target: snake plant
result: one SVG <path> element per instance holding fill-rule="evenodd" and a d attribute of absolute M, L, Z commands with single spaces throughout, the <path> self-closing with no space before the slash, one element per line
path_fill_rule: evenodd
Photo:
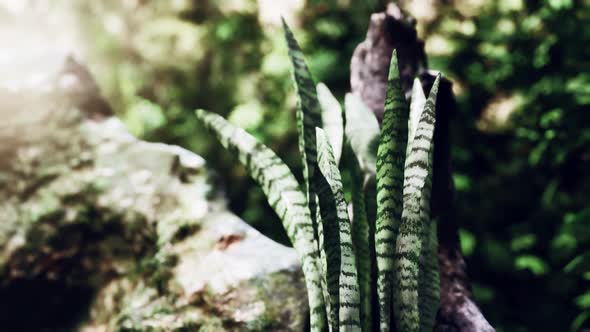
<path fill-rule="evenodd" d="M 324 84 L 315 84 L 301 50 L 289 27 L 282 21 L 293 69 L 293 78 L 298 97 L 297 126 L 304 173 L 301 185 L 286 164 L 271 150 L 239 127 L 234 126 L 218 115 L 202 110 L 196 110 L 197 118 L 218 138 L 226 149 L 235 151 L 250 175 L 261 187 L 270 205 L 281 219 L 288 236 L 300 258 L 307 287 L 310 310 L 310 330 L 315 331 L 432 331 L 439 302 L 439 283 L 437 253 L 436 223 L 429 214 L 432 182 L 432 161 L 436 100 L 440 75 L 436 79 L 427 99 L 418 80 L 414 83 L 410 104 L 406 101 L 401 86 L 396 51 L 392 55 L 381 130 L 374 114 L 366 107 L 357 95 L 348 94 L 345 99 L 345 111 Z M 351 177 L 351 202 L 346 202 L 339 164 Z"/>

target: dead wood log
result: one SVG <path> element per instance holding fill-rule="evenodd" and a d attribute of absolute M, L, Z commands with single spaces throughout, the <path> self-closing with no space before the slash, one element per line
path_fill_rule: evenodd
<path fill-rule="evenodd" d="M 438 94 L 436 119 L 435 140 L 432 213 L 439 223 L 438 227 L 441 298 L 441 303 L 435 328 L 436 331 L 494 331 L 493 327 L 489 324 L 473 300 L 469 281 L 466 271 L 466 265 L 460 250 L 457 224 L 454 207 L 455 199 L 451 165 L 449 124 L 456 107 L 450 81 L 444 79 Z M 427 61 L 424 49 L 424 43 L 418 38 L 412 19 L 405 16 L 397 6 L 390 4 L 385 12 L 375 13 L 371 17 L 366 39 L 355 48 L 351 63 L 351 90 L 360 96 L 381 122 L 387 82 L 388 69 L 393 48 L 397 49 L 402 83 L 408 97 L 414 77 L 419 77 L 426 92 L 430 90 L 435 77 L 427 68 Z"/>

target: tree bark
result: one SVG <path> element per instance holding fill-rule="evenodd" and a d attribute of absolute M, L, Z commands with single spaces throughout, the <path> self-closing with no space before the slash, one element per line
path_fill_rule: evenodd
<path fill-rule="evenodd" d="M 435 331 L 494 331 L 493 327 L 489 324 L 473 300 L 465 262 L 460 250 L 457 225 L 454 206 L 455 200 L 451 166 L 449 124 L 456 109 L 456 105 L 451 86 L 451 82 L 443 78 L 438 94 L 434 140 L 435 148 L 434 153 L 432 207 L 433 218 L 437 218 L 439 225 L 438 230 L 441 298 L 440 306 L 435 327 Z M 412 18 L 406 17 L 397 6 L 390 4 L 385 12 L 375 13 L 371 17 L 366 39 L 356 47 L 351 62 L 351 84 L 352 92 L 358 94 L 381 122 L 385 97 L 389 64 L 393 48 L 397 49 L 402 83 L 406 96 L 410 97 L 413 78 L 418 76 L 426 93 L 429 91 L 434 81 L 435 75 L 427 70 L 427 61 L 424 49 L 424 43 L 418 38 Z"/>

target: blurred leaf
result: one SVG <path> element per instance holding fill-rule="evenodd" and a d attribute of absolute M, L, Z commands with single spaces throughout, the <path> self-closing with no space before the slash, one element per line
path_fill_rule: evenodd
<path fill-rule="evenodd" d="M 542 195 L 541 199 L 543 206 L 547 207 L 551 207 L 554 202 L 555 197 L 558 191 L 558 188 L 559 184 L 557 179 L 556 179 L 552 181 L 546 186 L 545 190 Z"/>
<path fill-rule="evenodd" d="M 124 117 L 124 121 L 130 132 L 136 136 L 141 137 L 154 130 L 166 124 L 166 119 L 160 106 L 145 99 L 139 99 L 138 101 L 131 105 Z"/>
<path fill-rule="evenodd" d="M 513 238 L 511 242 L 511 246 L 512 250 L 517 251 L 519 251 L 529 249 L 534 246 L 537 240 L 537 239 L 536 235 L 532 234 L 524 234 L 526 235 L 521 235 Z"/>
<path fill-rule="evenodd" d="M 466 191 L 470 190 L 471 186 L 471 179 L 466 175 L 459 174 L 455 173 L 454 175 L 453 173 L 453 182 L 456 190 L 459 191 Z"/>
<path fill-rule="evenodd" d="M 495 292 L 493 288 L 476 282 L 472 283 L 474 297 L 479 303 L 479 301 L 486 302 L 492 302 L 495 296 Z"/>
<path fill-rule="evenodd" d="M 554 109 L 550 111 L 549 111 L 541 116 L 540 121 L 540 125 L 544 128 L 549 128 L 547 127 L 558 125 L 563 116 L 563 109 Z"/>
<path fill-rule="evenodd" d="M 548 2 L 551 8 L 558 10 L 571 8 L 573 4 L 572 0 L 548 0 Z"/>
<path fill-rule="evenodd" d="M 582 327 L 589 321 L 590 317 L 590 313 L 589 311 L 585 311 L 578 315 L 575 319 L 572 324 L 571 331 L 574 332 L 582 331 Z"/>
<path fill-rule="evenodd" d="M 588 292 L 576 298 L 575 301 L 576 305 L 583 309 L 589 309 L 590 307 L 590 292 Z"/>
<path fill-rule="evenodd" d="M 537 166 L 540 162 L 543 155 L 547 149 L 549 144 L 545 141 L 543 141 L 534 148 L 529 155 L 529 164 L 532 166 Z"/>
<path fill-rule="evenodd" d="M 513 269 L 514 263 L 514 258 L 507 245 L 507 244 L 500 241 L 492 238 L 488 238 L 483 241 L 480 246 L 486 249 L 482 253 L 486 258 L 488 262 L 493 268 L 493 270 L 498 271 L 509 271 Z"/>
<path fill-rule="evenodd" d="M 333 68 L 338 67 L 339 61 L 339 57 L 337 52 L 327 49 L 325 49 L 318 52 L 312 53 L 309 57 L 309 65 L 310 69 L 314 74 L 317 78 L 318 81 L 328 81 L 333 74 L 331 70 Z"/>
<path fill-rule="evenodd" d="M 553 34 L 543 40 L 540 45 L 536 49 L 533 58 L 533 64 L 536 68 L 540 68 L 546 66 L 549 62 L 551 58 L 550 53 L 551 47 L 553 47 L 557 41 L 557 39 Z M 552 0 L 555 1 L 561 1 L 559 0 Z"/>
<path fill-rule="evenodd" d="M 567 233 L 560 233 L 555 236 L 551 243 L 551 246 L 553 255 L 560 259 L 567 257 L 569 257 L 572 253 L 577 247 L 577 241 L 575 237 L 571 234 Z"/>
<path fill-rule="evenodd" d="M 477 241 L 474 235 L 470 232 L 464 229 L 460 229 L 459 232 L 460 243 L 461 247 L 461 251 L 464 255 L 468 257 L 472 255 L 476 245 Z"/>
<path fill-rule="evenodd" d="M 590 74 L 586 73 L 582 73 L 567 82 L 566 90 L 571 93 L 575 96 L 577 102 L 581 104 L 590 104 Z"/>
<path fill-rule="evenodd" d="M 340 21 L 334 20 L 321 19 L 316 22 L 316 28 L 319 33 L 326 35 L 334 39 L 342 37 L 346 30 L 346 27 Z"/>
<path fill-rule="evenodd" d="M 590 271 L 590 252 L 588 252 L 583 254 L 576 257 L 565 266 L 564 271 L 568 273 L 581 273 L 585 272 Z"/>
<path fill-rule="evenodd" d="M 520 270 L 528 270 L 534 274 L 538 276 L 543 275 L 549 272 L 549 267 L 545 261 L 540 258 L 536 256 L 530 255 L 523 255 L 517 257 L 515 263 L 515 267 Z"/>
<path fill-rule="evenodd" d="M 279 76 L 285 76 L 289 74 L 290 68 L 289 59 L 287 54 L 282 53 L 276 53 L 274 52 L 265 56 L 262 65 L 262 72 L 270 75 Z"/>
<path fill-rule="evenodd" d="M 233 109 L 228 118 L 228 121 L 235 125 L 243 128 L 247 130 L 252 130 L 258 128 L 261 124 L 263 120 L 262 107 L 258 101 L 252 101 L 247 103 L 238 105 Z"/>

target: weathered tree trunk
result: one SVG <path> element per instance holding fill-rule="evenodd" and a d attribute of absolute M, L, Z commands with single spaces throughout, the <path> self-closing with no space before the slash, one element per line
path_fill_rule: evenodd
<path fill-rule="evenodd" d="M 457 225 L 454 206 L 455 202 L 451 168 L 449 124 L 456 107 L 450 81 L 443 79 L 437 99 L 436 126 L 434 137 L 435 148 L 434 153 L 432 216 L 438 219 L 439 259 L 441 282 L 441 303 L 437 318 L 435 331 L 494 331 L 473 301 L 465 263 L 460 250 Z M 390 4 L 385 12 L 372 14 L 366 39 L 357 46 L 351 61 L 351 85 L 353 93 L 357 93 L 373 111 L 381 122 L 387 82 L 388 69 L 393 48 L 397 49 L 402 83 L 408 97 L 411 92 L 413 77 L 419 76 L 425 92 L 429 91 L 436 76 L 427 71 L 427 62 L 423 42 L 418 39 L 412 20 L 404 16 L 398 7 Z"/>

